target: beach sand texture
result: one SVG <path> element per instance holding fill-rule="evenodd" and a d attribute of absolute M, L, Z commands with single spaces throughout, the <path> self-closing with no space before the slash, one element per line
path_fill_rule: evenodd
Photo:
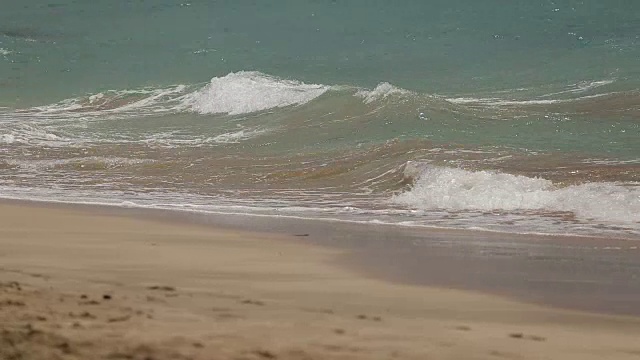
<path fill-rule="evenodd" d="M 557 310 L 471 292 L 396 284 L 369 278 L 335 264 L 340 251 L 299 243 L 293 236 L 242 231 L 108 215 L 74 209 L 5 204 L 0 206 L 0 359 L 337 359 L 640 359 L 640 319 Z"/>

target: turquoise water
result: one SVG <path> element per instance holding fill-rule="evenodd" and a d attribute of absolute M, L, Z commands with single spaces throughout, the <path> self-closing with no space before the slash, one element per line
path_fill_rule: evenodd
<path fill-rule="evenodd" d="M 615 78 L 622 82 L 619 86 L 634 88 L 640 71 L 637 62 L 640 52 L 640 4 L 632 0 L 608 2 L 597 1 L 405 1 L 400 4 L 383 1 L 279 1 L 275 2 L 221 1 L 182 2 L 178 1 L 31 1 L 5 2 L 0 19 L 1 48 L 14 53 L 6 56 L 1 68 L 3 103 L 52 101 L 96 91 L 200 82 L 235 71 L 252 70 L 311 83 L 342 84 L 372 87 L 383 81 L 412 90 L 430 93 L 472 93 L 528 87 L 560 87 L 581 82 Z"/>
<path fill-rule="evenodd" d="M 638 237 L 640 232 L 640 6 L 636 1 L 378 1 L 41 1 L 3 2 L 0 22 L 0 196 L 176 208 L 200 211 L 244 212 L 416 225 L 491 229 L 499 231 L 592 234 Z"/>

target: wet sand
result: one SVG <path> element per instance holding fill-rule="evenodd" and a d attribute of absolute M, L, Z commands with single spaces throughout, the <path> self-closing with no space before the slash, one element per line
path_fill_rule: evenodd
<path fill-rule="evenodd" d="M 413 247 L 389 245 L 409 235 L 371 226 L 365 232 L 359 227 L 313 222 L 240 217 L 211 220 L 148 212 L 141 217 L 140 211 L 10 203 L 0 204 L 0 359 L 426 359 L 530 359 L 551 358 L 574 359 L 637 359 L 640 355 L 640 318 L 554 309 L 476 292 L 448 289 L 452 283 L 432 273 L 451 274 L 450 278 L 491 279 L 509 289 L 518 286 L 500 276 L 518 261 L 500 262 L 511 255 L 476 252 L 488 241 L 477 234 L 462 240 L 459 233 L 451 238 L 467 241 L 466 247 L 439 232 L 420 231 L 421 242 L 436 244 L 422 251 L 418 241 Z M 494 271 L 481 271 L 482 256 L 499 260 Z M 458 250 L 458 246 L 474 256 L 456 261 L 446 249 Z M 416 271 L 415 277 L 438 286 L 415 286 L 407 283 L 421 283 L 408 275 Z M 526 266 L 519 271 L 532 276 L 539 267 Z M 523 249 L 522 238 L 511 241 L 513 249 Z M 466 280 L 453 287 L 475 289 Z M 551 270 L 541 278 L 562 272 L 563 266 Z M 618 281 L 613 270 L 600 276 Z M 563 267 L 567 275 L 580 267 Z M 622 279 L 610 292 L 624 288 Z M 563 258 L 558 251 L 550 264 Z M 619 268 L 629 268 L 634 257 Z M 384 257 L 384 249 L 397 249 Z M 552 288 L 537 293 L 557 292 Z M 588 240 L 602 245 L 603 240 Z"/>

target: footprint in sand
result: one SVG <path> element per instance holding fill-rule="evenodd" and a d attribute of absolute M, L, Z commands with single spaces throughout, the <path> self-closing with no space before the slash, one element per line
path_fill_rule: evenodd
<path fill-rule="evenodd" d="M 364 314 L 359 314 L 361 315 L 357 315 L 356 318 L 362 320 L 369 320 L 373 321 L 378 322 L 382 321 L 382 318 L 379 316 L 373 316 L 371 317 Z"/>
<path fill-rule="evenodd" d="M 9 282 L 5 282 L 7 283 L 0 282 L 0 288 L 12 289 L 14 290 L 21 291 L 22 289 L 21 285 L 17 282 L 16 281 L 13 281 Z"/>
<path fill-rule="evenodd" d="M 25 303 L 21 301 L 9 299 L 7 300 L 0 301 L 0 307 L 24 307 L 25 305 Z"/>
<path fill-rule="evenodd" d="M 457 326 L 456 325 L 455 330 L 464 331 L 470 331 L 471 329 L 470 327 L 465 325 L 460 325 L 462 326 Z"/>
<path fill-rule="evenodd" d="M 246 304 L 260 306 L 264 306 L 265 304 L 265 303 L 259 300 L 246 299 L 241 301 L 242 304 Z"/>
<path fill-rule="evenodd" d="M 90 300 L 88 301 L 83 301 L 79 302 L 79 305 L 100 305 L 100 302 L 95 300 Z"/>
<path fill-rule="evenodd" d="M 122 322 L 129 320 L 132 317 L 129 315 L 121 315 L 123 316 L 118 316 L 109 318 L 108 321 L 109 323 Z"/>
<path fill-rule="evenodd" d="M 146 288 L 150 290 L 162 291 L 171 292 L 175 292 L 176 290 L 177 289 L 171 286 L 167 286 L 153 285 L 155 286 L 150 286 Z"/>
<path fill-rule="evenodd" d="M 276 359 L 277 357 L 274 353 L 267 350 L 258 350 L 254 351 L 254 355 L 255 354 L 262 358 L 269 359 Z"/>
<path fill-rule="evenodd" d="M 541 342 L 546 341 L 546 338 L 544 337 L 539 336 L 535 335 L 527 335 L 523 333 L 510 333 L 509 336 L 510 338 L 519 339 L 523 339 Z"/>

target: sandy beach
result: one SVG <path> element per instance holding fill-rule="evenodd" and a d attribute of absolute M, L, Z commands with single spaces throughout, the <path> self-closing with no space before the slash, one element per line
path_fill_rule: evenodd
<path fill-rule="evenodd" d="M 309 244 L 294 235 L 306 235 L 294 229 L 289 233 L 261 232 L 101 213 L 77 208 L 4 203 L 0 205 L 0 359 L 409 359 L 640 359 L 640 318 L 554 309 L 476 292 L 407 284 L 372 276 L 344 264 L 348 250 Z M 433 271 L 448 272 L 460 264 L 440 263 Z"/>

